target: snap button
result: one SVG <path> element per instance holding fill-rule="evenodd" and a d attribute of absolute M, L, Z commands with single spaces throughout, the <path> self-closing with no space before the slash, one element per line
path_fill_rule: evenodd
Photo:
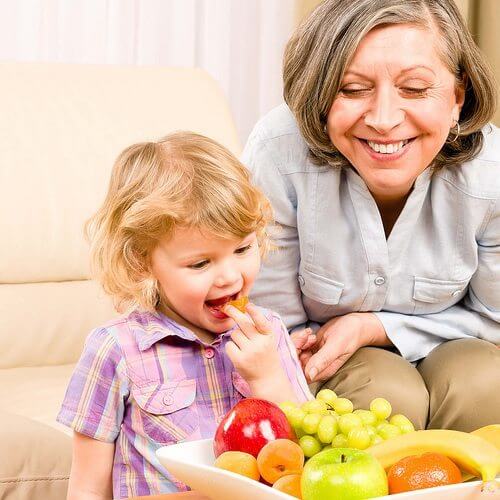
<path fill-rule="evenodd" d="M 213 348 L 208 347 L 208 348 L 205 349 L 204 354 L 207 359 L 210 359 L 214 357 L 215 353 Z"/>
<path fill-rule="evenodd" d="M 453 297 L 455 297 L 461 294 L 462 292 L 462 290 L 455 290 L 452 294 Z"/>
<path fill-rule="evenodd" d="M 170 395 L 165 395 L 163 398 L 163 403 L 167 406 L 171 406 L 174 402 L 174 400 L 172 396 Z"/>
<path fill-rule="evenodd" d="M 303 286 L 304 286 L 305 282 L 305 279 L 301 276 L 303 275 L 298 275 L 298 280 L 300 285 Z"/>
<path fill-rule="evenodd" d="M 374 283 L 378 286 L 383 285 L 385 282 L 386 281 L 384 277 L 380 276 L 379 276 L 375 278 Z"/>

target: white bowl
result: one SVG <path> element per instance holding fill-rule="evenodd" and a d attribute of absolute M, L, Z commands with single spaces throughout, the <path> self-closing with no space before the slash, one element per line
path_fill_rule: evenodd
<path fill-rule="evenodd" d="M 248 478 L 213 466 L 214 458 L 212 439 L 192 441 L 159 448 L 156 453 L 161 464 L 178 479 L 197 491 L 202 493 L 213 500 L 291 500 L 291 497 L 268 486 Z M 482 481 L 474 481 L 455 485 L 444 486 L 394 495 L 379 497 L 380 499 L 401 500 L 405 499 L 420 500 L 471 500 L 475 499 L 500 500 L 500 489 L 494 494 L 489 494 L 480 495 Z"/>

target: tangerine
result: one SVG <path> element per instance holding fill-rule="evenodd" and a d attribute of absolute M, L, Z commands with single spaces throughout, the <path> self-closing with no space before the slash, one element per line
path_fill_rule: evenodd
<path fill-rule="evenodd" d="M 389 493 L 392 494 L 411 491 L 438 486 L 460 483 L 463 479 L 459 468 L 454 462 L 444 455 L 437 453 L 428 452 L 421 455 L 414 455 L 406 457 L 397 462 L 389 469 L 388 478 Z"/>

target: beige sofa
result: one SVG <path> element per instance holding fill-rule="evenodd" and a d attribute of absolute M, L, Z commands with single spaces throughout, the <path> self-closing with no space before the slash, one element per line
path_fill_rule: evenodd
<path fill-rule="evenodd" d="M 86 246 L 82 233 L 82 225 L 103 198 L 113 160 L 124 147 L 134 142 L 158 138 L 173 130 L 190 129 L 214 138 L 238 154 L 240 145 L 225 99 L 216 83 L 202 70 L 137 67 L 19 63 L 0 63 L 0 463 L 0 500 L 64 499 L 71 460 L 71 432 L 54 421 L 69 378 L 88 331 L 115 314 L 110 301 L 89 278 Z"/>

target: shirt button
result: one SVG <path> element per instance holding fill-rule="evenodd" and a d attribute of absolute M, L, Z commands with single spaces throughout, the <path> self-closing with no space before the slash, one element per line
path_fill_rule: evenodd
<path fill-rule="evenodd" d="M 170 395 L 165 395 L 163 398 L 163 403 L 167 406 L 171 406 L 174 402 L 173 397 Z"/>
<path fill-rule="evenodd" d="M 461 294 L 462 292 L 462 290 L 455 290 L 452 294 L 453 297 L 455 297 Z"/>
<path fill-rule="evenodd" d="M 210 359 L 214 357 L 215 353 L 214 349 L 209 347 L 205 349 L 204 354 L 207 359 Z"/>
<path fill-rule="evenodd" d="M 383 285 L 385 282 L 386 281 L 384 277 L 380 276 L 379 276 L 375 278 L 374 283 L 378 286 Z"/>
<path fill-rule="evenodd" d="M 300 286 L 304 286 L 305 282 L 304 278 L 300 275 L 298 275 L 298 281 L 300 285 Z"/>

